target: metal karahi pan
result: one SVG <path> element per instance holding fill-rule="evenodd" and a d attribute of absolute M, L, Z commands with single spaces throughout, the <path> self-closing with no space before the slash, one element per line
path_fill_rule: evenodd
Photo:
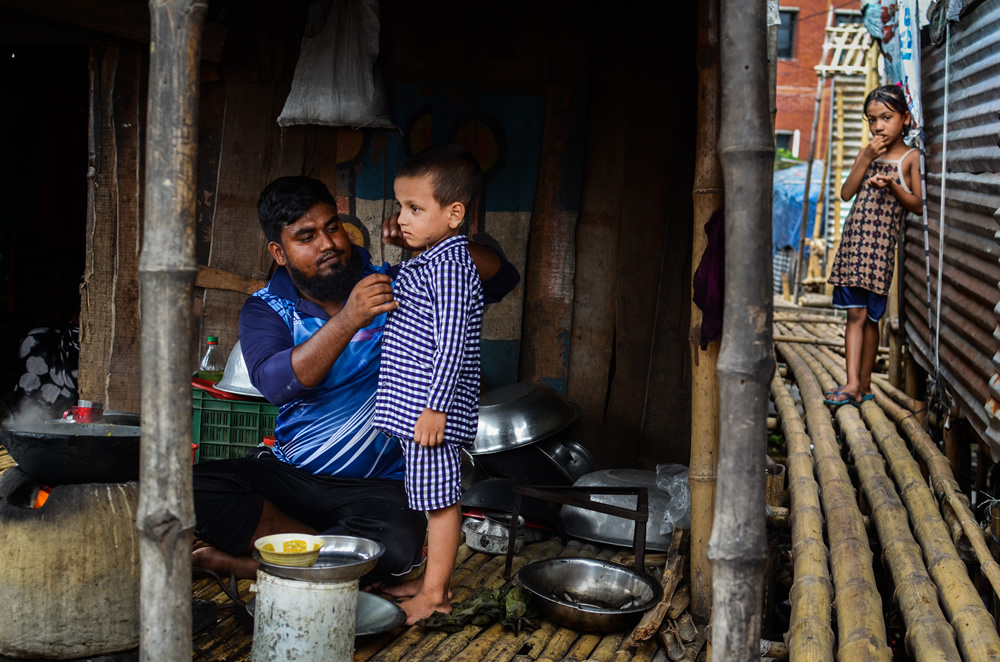
<path fill-rule="evenodd" d="M 138 479 L 139 471 L 140 426 L 96 423 L 86 424 L 51 421 L 31 424 L 10 424 L 0 427 L 0 442 L 24 471 L 43 484 L 51 486 L 65 484 L 125 482 Z"/>

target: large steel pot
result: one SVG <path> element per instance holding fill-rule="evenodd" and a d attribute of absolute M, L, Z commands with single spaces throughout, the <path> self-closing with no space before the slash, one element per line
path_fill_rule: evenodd
<path fill-rule="evenodd" d="M 84 424 L 53 421 L 25 425 L 6 425 L 0 428 L 0 441 L 23 471 L 42 483 L 50 486 L 68 484 L 125 482 L 139 479 L 140 426 L 95 423 Z"/>
<path fill-rule="evenodd" d="M 646 549 L 665 552 L 669 550 L 673 532 L 661 533 L 661 526 L 671 497 L 656 486 L 656 472 L 622 468 L 590 472 L 575 481 L 574 486 L 598 489 L 604 487 L 646 488 L 648 497 L 648 519 L 646 527 Z M 564 532 L 570 537 L 605 544 L 627 547 L 632 547 L 634 539 L 634 522 L 627 519 L 573 506 L 563 506 L 560 517 Z M 632 509 L 636 508 L 638 497 L 631 495 L 594 494 L 592 501 Z"/>

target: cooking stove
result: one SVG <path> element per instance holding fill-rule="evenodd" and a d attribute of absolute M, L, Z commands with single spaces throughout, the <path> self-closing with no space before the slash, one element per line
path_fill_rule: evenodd
<path fill-rule="evenodd" d="M 70 660 L 91 660 L 95 662 L 125 662 L 138 659 L 139 619 L 139 554 L 135 518 L 138 501 L 138 482 L 65 484 L 47 487 L 16 465 L 0 474 L 0 591 L 0 661 L 29 659 Z"/>

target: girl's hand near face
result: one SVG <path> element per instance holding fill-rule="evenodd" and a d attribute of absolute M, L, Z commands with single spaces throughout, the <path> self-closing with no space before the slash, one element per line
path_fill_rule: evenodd
<path fill-rule="evenodd" d="M 886 152 L 889 146 L 887 138 L 882 135 L 873 135 L 867 145 L 858 154 L 852 168 L 844 182 L 841 189 L 841 196 L 844 201 L 849 201 L 857 192 L 864 182 L 872 185 L 873 178 L 865 179 L 865 175 L 870 164 Z M 882 188 L 885 184 L 877 187 Z"/>
<path fill-rule="evenodd" d="M 869 163 L 883 155 L 886 151 L 888 147 L 888 141 L 886 137 L 881 135 L 876 135 L 871 138 L 868 144 L 862 152 Z"/>

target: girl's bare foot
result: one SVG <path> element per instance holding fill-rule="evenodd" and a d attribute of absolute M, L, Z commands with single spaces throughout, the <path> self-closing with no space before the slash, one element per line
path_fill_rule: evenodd
<path fill-rule="evenodd" d="M 435 612 L 450 613 L 452 609 L 449 600 L 439 601 L 423 593 L 419 593 L 412 598 L 403 602 L 399 605 L 407 615 L 406 625 L 414 625 L 417 621 L 430 616 Z"/>

